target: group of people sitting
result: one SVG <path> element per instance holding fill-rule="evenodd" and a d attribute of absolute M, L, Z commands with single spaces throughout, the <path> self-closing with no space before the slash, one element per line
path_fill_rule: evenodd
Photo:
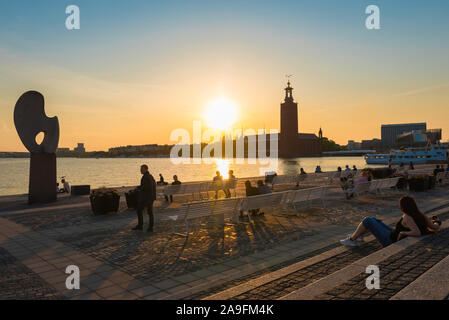
<path fill-rule="evenodd" d="M 216 171 L 216 176 L 213 177 L 213 181 L 215 184 L 215 199 L 218 199 L 218 191 L 221 190 L 225 193 L 225 198 L 230 198 L 231 194 L 230 190 L 236 180 L 233 170 L 229 170 L 228 173 L 228 179 L 224 179 L 220 171 Z"/>
<path fill-rule="evenodd" d="M 231 194 L 230 189 L 233 188 L 233 184 L 236 180 L 233 170 L 229 170 L 228 175 L 228 179 L 224 179 L 220 172 L 221 171 L 216 171 L 216 176 L 213 177 L 213 181 L 215 184 L 215 199 L 218 199 L 218 193 L 221 189 L 224 193 L 226 198 L 230 198 Z M 159 186 L 164 186 L 169 184 L 164 180 L 163 174 L 159 174 L 159 180 L 156 184 Z M 170 185 L 181 185 L 181 182 L 176 174 L 173 177 L 173 181 Z M 173 195 L 165 195 L 165 200 L 168 202 L 173 202 Z"/>
<path fill-rule="evenodd" d="M 436 176 L 439 174 L 437 173 L 444 172 L 449 172 L 449 163 L 446 168 L 446 170 L 443 165 L 439 166 L 441 165 L 436 165 L 436 167 L 433 171 L 434 175 Z"/>
<path fill-rule="evenodd" d="M 373 180 L 373 176 L 371 172 L 367 171 L 363 171 L 360 177 L 355 178 L 354 179 L 352 175 L 340 177 L 340 184 L 341 188 L 345 191 L 346 197 L 348 199 L 353 198 L 355 193 L 350 190 L 354 190 L 357 185 L 363 184 Z"/>
<path fill-rule="evenodd" d="M 349 172 L 353 171 L 356 172 L 358 170 L 356 166 L 354 164 L 352 169 L 348 166 L 350 165 L 346 165 L 344 172 Z M 315 173 L 324 173 L 320 165 L 317 165 L 315 171 Z M 302 167 L 301 169 L 300 167 L 300 175 L 307 174 Z M 338 172 L 342 172 L 343 171 L 341 167 L 338 167 L 337 170 Z"/>
<path fill-rule="evenodd" d="M 159 181 L 156 182 L 156 185 L 161 186 L 168 185 L 167 181 L 166 183 L 163 176 L 161 175 L 163 174 L 159 174 Z M 172 181 L 171 185 L 181 185 L 181 181 L 179 180 L 177 175 L 173 175 L 173 183 Z M 165 200 L 168 202 L 173 202 L 173 195 L 168 195 L 170 196 L 165 195 Z"/>
<path fill-rule="evenodd" d="M 409 171 L 415 170 L 415 168 L 413 162 L 410 162 L 407 168 L 402 161 L 396 169 L 395 168 L 395 173 L 400 175 L 404 175 L 408 174 Z M 449 163 L 446 168 L 445 170 L 444 165 L 436 165 L 436 167 L 433 171 L 433 173 L 436 177 L 438 173 L 443 172 L 449 172 Z M 392 164 L 390 159 L 389 162 L 389 168 L 392 168 Z"/>
<path fill-rule="evenodd" d="M 59 183 L 56 183 L 56 192 L 59 193 L 70 193 L 71 191 L 69 183 L 64 179 L 66 178 L 62 178 L 61 180 L 62 188 L 61 188 Z"/>

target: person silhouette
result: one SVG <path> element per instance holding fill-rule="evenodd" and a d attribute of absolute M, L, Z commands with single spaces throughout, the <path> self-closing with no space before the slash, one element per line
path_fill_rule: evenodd
<path fill-rule="evenodd" d="M 153 203 L 156 199 L 156 183 L 154 177 L 149 173 L 147 164 L 143 164 L 140 169 L 142 176 L 140 185 L 138 188 L 138 195 L 137 210 L 138 224 L 131 230 L 143 230 L 143 211 L 146 206 L 147 208 L 147 213 L 149 216 L 149 225 L 147 231 L 149 232 L 153 232 L 154 221 L 153 208 Z"/>

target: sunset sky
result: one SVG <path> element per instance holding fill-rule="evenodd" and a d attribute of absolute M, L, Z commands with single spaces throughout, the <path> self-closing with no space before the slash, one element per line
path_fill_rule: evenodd
<path fill-rule="evenodd" d="M 349 139 L 356 140 L 380 138 L 380 124 L 411 122 L 427 122 L 429 128 L 443 128 L 443 140 L 449 139 L 449 1 L 373 0 L 318 1 L 252 0 L 190 1 L 98 0 L 92 1 L 0 0 L 0 151 L 25 151 L 13 124 L 13 107 L 21 94 L 29 90 L 38 90 L 45 96 L 47 116 L 58 116 L 61 128 L 60 147 L 75 147 L 77 142 L 84 142 L 88 151 L 106 150 L 110 147 L 132 144 L 168 143 L 171 131 L 178 128 L 191 129 L 193 120 L 202 120 L 215 102 L 225 98 L 234 105 L 237 119 L 234 127 L 279 129 L 279 105 L 284 97 L 285 75 L 292 74 L 293 96 L 299 104 L 299 131 L 317 133 L 321 125 L 325 136 L 345 145 Z M 69 31 L 65 26 L 65 8 L 72 4 L 78 5 L 81 13 L 81 29 Z M 367 30 L 365 26 L 365 8 L 372 4 L 380 6 L 381 30 Z"/>

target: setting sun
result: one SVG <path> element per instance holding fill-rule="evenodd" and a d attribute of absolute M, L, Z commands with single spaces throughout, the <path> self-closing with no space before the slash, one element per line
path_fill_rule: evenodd
<path fill-rule="evenodd" d="M 208 126 L 212 128 L 221 130 L 230 129 L 237 119 L 237 109 L 234 103 L 225 98 L 220 98 L 210 103 L 207 107 L 205 114 L 205 118 Z"/>

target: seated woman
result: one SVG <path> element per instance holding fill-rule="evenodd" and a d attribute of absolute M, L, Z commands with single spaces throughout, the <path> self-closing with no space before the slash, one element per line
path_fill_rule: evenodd
<path fill-rule="evenodd" d="M 403 196 L 399 201 L 399 205 L 402 212 L 402 216 L 396 224 L 394 229 L 386 225 L 381 221 L 373 217 L 364 218 L 352 235 L 348 235 L 346 239 L 340 240 L 341 244 L 349 246 L 355 246 L 357 241 L 365 234 L 369 232 L 373 234 L 383 247 L 387 246 L 408 236 L 420 237 L 419 236 L 431 233 L 437 233 L 440 228 L 441 222 L 437 217 L 433 217 L 430 219 L 419 210 L 413 197 L 407 196 Z"/>

